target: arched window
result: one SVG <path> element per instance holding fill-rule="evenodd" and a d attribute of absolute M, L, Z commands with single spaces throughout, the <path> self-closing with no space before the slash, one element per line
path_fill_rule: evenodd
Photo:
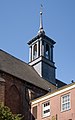
<path fill-rule="evenodd" d="M 37 58 L 37 44 L 34 45 L 33 57 L 34 59 Z"/>
<path fill-rule="evenodd" d="M 49 46 L 50 45 L 46 44 L 46 47 L 45 56 L 48 60 L 49 58 Z"/>
<path fill-rule="evenodd" d="M 21 110 L 21 101 L 20 94 L 17 87 L 14 85 L 13 85 L 9 88 L 7 96 L 5 97 L 7 97 L 6 102 L 6 104 L 9 108 L 10 106 L 11 111 L 15 114 L 18 113 L 19 114 Z"/>

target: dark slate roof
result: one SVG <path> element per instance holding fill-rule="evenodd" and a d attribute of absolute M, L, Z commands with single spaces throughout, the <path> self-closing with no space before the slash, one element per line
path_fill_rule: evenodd
<path fill-rule="evenodd" d="M 33 67 L 30 66 L 26 63 L 18 59 L 7 53 L 2 50 L 0 50 L 0 71 L 3 71 L 12 75 L 23 80 L 35 85 L 36 86 L 37 86 L 43 89 L 48 90 L 48 88 L 50 88 L 54 86 L 47 81 L 41 78 L 33 68 Z"/>
<path fill-rule="evenodd" d="M 62 81 L 61 81 L 57 79 L 56 78 L 56 82 L 58 86 L 57 87 L 59 88 L 64 86 L 67 85 L 67 84 Z"/>
<path fill-rule="evenodd" d="M 28 46 L 29 45 L 33 42 L 40 38 L 41 37 L 44 39 L 50 40 L 49 41 L 53 44 L 57 43 L 56 42 L 44 34 L 38 34 L 38 35 L 28 42 Z"/>

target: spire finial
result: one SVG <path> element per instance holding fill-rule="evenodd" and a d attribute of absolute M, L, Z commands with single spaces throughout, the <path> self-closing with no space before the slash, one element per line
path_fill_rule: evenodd
<path fill-rule="evenodd" d="M 40 29 L 43 29 L 43 25 L 42 14 L 43 14 L 42 9 L 43 7 L 41 3 L 40 15 Z"/>
<path fill-rule="evenodd" d="M 43 12 L 42 11 L 43 5 L 41 3 L 40 14 L 40 27 L 38 33 L 38 34 L 41 33 L 45 34 L 44 30 L 43 29 L 43 21 L 42 16 Z"/>

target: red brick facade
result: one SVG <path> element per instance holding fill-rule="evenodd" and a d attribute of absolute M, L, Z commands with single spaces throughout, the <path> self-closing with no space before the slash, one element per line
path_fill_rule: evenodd
<path fill-rule="evenodd" d="M 0 78 L 0 104 L 2 102 L 4 105 L 5 95 L 5 83 L 4 79 Z"/>
<path fill-rule="evenodd" d="M 52 93 L 49 93 L 43 96 L 32 101 L 32 108 L 31 106 L 32 110 L 31 111 L 34 117 L 32 117 L 32 120 L 36 119 L 39 120 L 75 120 L 75 83 L 71 83 L 73 84 L 67 85 L 66 86 L 59 89 Z M 36 111 L 34 111 L 34 109 L 36 106 Z"/>
<path fill-rule="evenodd" d="M 30 113 L 31 115 L 30 110 L 31 106 L 30 101 L 31 98 L 29 97 L 34 97 L 45 94 L 46 92 L 46 91 L 39 88 L 35 86 L 20 79 L 6 73 L 2 72 L 0 72 L 0 77 L 4 79 L 5 81 L 6 82 L 1 81 L 3 82 L 0 82 L 0 102 L 3 102 L 4 100 L 4 104 L 9 107 L 10 107 L 10 108 L 13 113 L 17 113 L 21 114 L 25 116 L 25 120 L 30 120 Z M 32 95 L 29 96 L 29 90 L 31 90 Z"/>

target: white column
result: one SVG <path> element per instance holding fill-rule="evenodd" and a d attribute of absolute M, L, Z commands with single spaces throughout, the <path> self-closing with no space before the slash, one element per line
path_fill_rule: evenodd
<path fill-rule="evenodd" d="M 34 58 L 34 45 L 32 45 L 32 62 Z"/>
<path fill-rule="evenodd" d="M 29 62 L 31 62 L 31 45 L 29 48 Z"/>
<path fill-rule="evenodd" d="M 39 56 L 39 40 L 37 43 L 37 59 Z"/>
<path fill-rule="evenodd" d="M 46 59 L 46 42 L 44 42 L 44 55 Z"/>
<path fill-rule="evenodd" d="M 40 42 L 40 57 L 42 54 L 42 39 Z"/>

